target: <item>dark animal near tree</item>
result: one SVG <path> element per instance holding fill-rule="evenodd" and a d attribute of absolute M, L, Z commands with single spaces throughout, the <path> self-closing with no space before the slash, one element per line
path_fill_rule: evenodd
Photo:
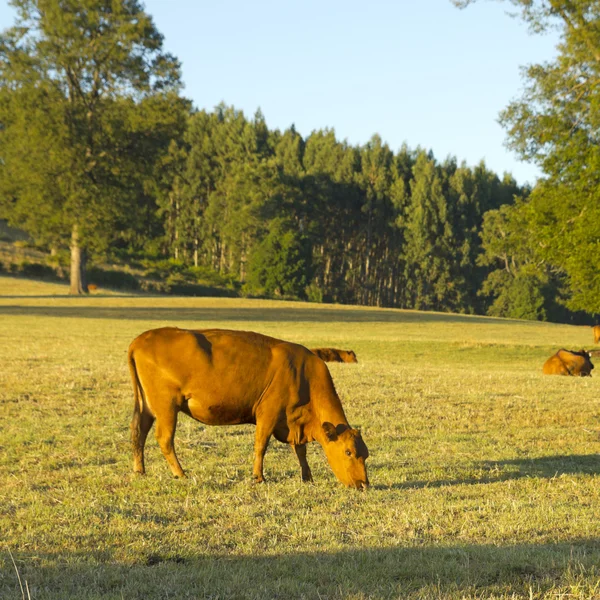
<path fill-rule="evenodd" d="M 137 337 L 129 346 L 128 359 L 134 390 L 134 410 L 131 428 L 135 472 L 144 473 L 144 446 L 148 432 L 156 419 L 156 438 L 173 474 L 178 477 L 185 476 L 175 452 L 174 438 L 178 414 L 182 412 L 207 425 L 228 425 L 248 423 L 256 424 L 253 471 L 254 480 L 264 482 L 263 461 L 270 437 L 291 445 L 299 461 L 304 482 L 313 479 L 306 457 L 306 443 L 313 441 L 319 442 L 336 477 L 348 487 L 365 488 L 369 485 L 365 462 L 369 453 L 359 431 L 350 427 L 326 365 L 305 347 L 251 332 L 213 329 L 205 330 L 186 330 L 168 327 L 148 331 Z"/>
<path fill-rule="evenodd" d="M 342 350 L 334 348 L 317 348 L 309 350 L 313 353 L 326 362 L 335 362 L 358 363 L 355 352 L 351 350 Z"/>
<path fill-rule="evenodd" d="M 594 367 L 590 359 L 590 353 L 584 350 L 576 351 L 572 351 L 560 349 L 557 353 L 548 359 L 543 366 L 543 373 L 550 375 L 583 376 L 591 376 L 591 371 Z"/>
<path fill-rule="evenodd" d="M 598 343 L 600 340 L 600 325 L 597 325 L 592 327 L 593 334 L 594 340 L 594 344 L 598 344 Z"/>

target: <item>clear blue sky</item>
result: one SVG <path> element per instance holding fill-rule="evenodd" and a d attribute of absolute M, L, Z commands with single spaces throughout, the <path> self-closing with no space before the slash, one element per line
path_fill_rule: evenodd
<path fill-rule="evenodd" d="M 451 154 L 471 166 L 484 159 L 488 167 L 499 174 L 510 171 L 519 183 L 534 182 L 539 172 L 533 165 L 521 162 L 504 145 L 506 134 L 497 122 L 498 114 L 522 89 L 519 66 L 553 59 L 557 38 L 530 35 L 522 22 L 506 15 L 510 3 L 482 0 L 465 10 L 457 10 L 449 0 L 260 0 L 249 1 L 145 0 L 144 5 L 165 37 L 165 47 L 182 61 L 185 93 L 200 108 L 211 109 L 222 100 L 250 116 L 260 107 L 270 128 L 286 129 L 293 123 L 303 136 L 318 128 L 334 127 L 338 139 L 361 145 L 377 132 L 395 152 L 405 141 L 411 149 L 419 146 L 432 150 L 439 161 Z M 12 25 L 13 15 L 7 0 L 0 0 L 0 28 Z"/>

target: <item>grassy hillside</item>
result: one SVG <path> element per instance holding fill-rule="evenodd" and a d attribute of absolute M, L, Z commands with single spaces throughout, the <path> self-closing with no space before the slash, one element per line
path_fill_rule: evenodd
<path fill-rule="evenodd" d="M 0 278 L 0 599 L 30 597 L 35 599 L 272 598 L 382 599 L 387 598 L 600 598 L 600 378 L 543 377 L 540 366 L 557 348 L 592 348 L 591 328 L 433 313 L 235 299 L 122 296 L 67 297 L 65 286 Z M 266 485 L 251 484 L 253 426 L 207 427 L 182 415 L 175 440 L 188 480 L 173 479 L 152 435 L 147 442 L 147 477 L 132 474 L 128 427 L 133 399 L 126 362 L 126 346 L 143 330 L 169 324 L 184 327 L 221 327 L 252 330 L 312 346 L 353 348 L 360 363 L 329 366 L 350 422 L 360 427 L 371 454 L 368 464 L 372 488 L 366 494 L 343 488 L 331 473 L 320 447 L 313 443 L 307 452 L 316 483 L 302 485 L 297 461 L 288 447 L 273 441 L 265 458 Z M 25 589 L 22 595 L 11 553 Z"/>

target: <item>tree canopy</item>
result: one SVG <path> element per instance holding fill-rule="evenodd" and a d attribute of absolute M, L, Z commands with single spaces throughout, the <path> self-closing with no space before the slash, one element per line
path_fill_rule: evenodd
<path fill-rule="evenodd" d="M 533 161 L 539 165 L 544 175 L 529 197 L 532 215 L 528 222 L 531 248 L 543 270 L 554 270 L 564 281 L 566 305 L 573 309 L 591 313 L 600 312 L 600 0 L 510 0 L 510 4 L 519 9 L 519 13 L 534 33 L 542 33 L 553 27 L 560 35 L 556 59 L 550 62 L 528 66 L 522 71 L 525 85 L 522 96 L 510 104 L 501 114 L 501 121 L 508 131 L 508 143 L 523 159 Z M 466 6 L 476 0 L 456 1 L 457 6 Z"/>
<path fill-rule="evenodd" d="M 185 102 L 178 98 L 179 66 L 176 59 L 162 50 L 162 37 L 137 0 L 11 0 L 18 16 L 15 25 L 1 33 L 0 41 L 0 158 L 0 198 L 12 221 L 54 247 L 71 246 L 73 260 L 71 274 L 72 293 L 85 290 L 85 281 L 82 277 L 86 251 L 102 251 L 125 229 L 136 225 L 132 216 L 139 212 L 157 157 L 167 148 L 174 128 L 183 127 Z"/>
<path fill-rule="evenodd" d="M 431 153 L 404 147 L 395 153 L 377 135 L 360 147 L 339 141 L 332 130 L 315 131 L 304 140 L 292 127 L 283 132 L 268 130 L 260 113 L 250 119 L 232 107 L 221 105 L 211 112 L 199 111 L 191 115 L 181 144 L 171 147 L 169 165 L 175 175 L 161 200 L 166 227 L 166 250 L 174 259 L 193 266 L 206 266 L 244 283 L 247 293 L 318 298 L 330 301 L 468 312 L 483 312 L 488 301 L 477 293 L 489 268 L 474 263 L 482 245 L 479 235 L 485 212 L 513 201 L 514 195 L 526 193 L 509 177 L 501 180 L 482 164 L 472 169 L 451 159 L 439 164 Z"/>

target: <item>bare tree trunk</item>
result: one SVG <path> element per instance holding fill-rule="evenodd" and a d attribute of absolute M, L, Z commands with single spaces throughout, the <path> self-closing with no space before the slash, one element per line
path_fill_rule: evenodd
<path fill-rule="evenodd" d="M 219 266 L 218 269 L 219 273 L 223 273 L 224 271 L 225 254 L 225 250 L 224 243 L 221 243 L 220 248 Z"/>
<path fill-rule="evenodd" d="M 246 255 L 245 238 L 245 234 L 242 234 L 242 239 L 240 257 L 240 273 L 239 277 L 241 282 L 243 283 L 245 279 L 245 271 Z"/>
<path fill-rule="evenodd" d="M 330 285 L 330 281 L 331 261 L 331 255 L 328 255 L 326 259 L 323 277 L 323 281 L 324 283 L 323 288 L 325 289 L 329 289 Z"/>
<path fill-rule="evenodd" d="M 77 224 L 73 224 L 70 250 L 71 254 L 70 281 L 70 288 L 69 293 L 72 295 L 78 295 L 88 293 L 88 288 L 86 278 L 86 254 L 85 249 L 80 246 L 79 233 Z"/>

